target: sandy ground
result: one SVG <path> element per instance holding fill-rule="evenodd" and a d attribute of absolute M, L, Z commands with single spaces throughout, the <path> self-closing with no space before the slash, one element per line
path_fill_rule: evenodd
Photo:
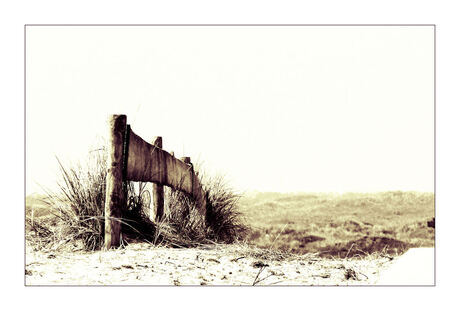
<path fill-rule="evenodd" d="M 269 285 L 373 285 L 378 281 L 380 272 L 390 266 L 393 260 L 388 257 L 369 257 L 365 259 L 326 259 L 311 255 L 296 255 L 285 257 L 262 250 L 239 245 L 219 245 L 189 249 L 175 249 L 155 246 L 143 243 L 129 245 L 124 249 L 90 252 L 73 252 L 69 251 L 53 252 L 34 251 L 28 246 L 26 250 L 25 285 L 196 285 L 235 285 L 240 286 Z"/>

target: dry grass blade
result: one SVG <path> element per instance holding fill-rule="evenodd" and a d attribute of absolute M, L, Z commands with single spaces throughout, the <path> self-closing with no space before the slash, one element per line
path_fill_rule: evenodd
<path fill-rule="evenodd" d="M 265 266 L 264 266 L 260 267 L 260 268 L 252 284 L 252 286 L 254 286 L 258 284 L 258 283 L 262 281 L 263 280 L 259 279 L 260 274 L 262 273 L 265 268 Z"/>

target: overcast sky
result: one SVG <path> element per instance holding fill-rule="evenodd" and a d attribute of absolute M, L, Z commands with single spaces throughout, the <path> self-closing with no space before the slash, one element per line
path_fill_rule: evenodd
<path fill-rule="evenodd" d="M 327 192 L 405 190 L 433 191 L 434 173 L 434 66 L 433 26 L 395 27 L 312 26 L 164 27 L 155 26 L 131 27 L 64 27 L 28 26 L 26 32 L 26 181 L 27 193 L 41 191 L 37 184 L 52 187 L 58 177 L 56 155 L 66 163 L 87 158 L 88 151 L 98 147 L 107 130 L 106 120 L 110 113 L 126 114 L 134 132 L 150 142 L 154 136 L 163 136 L 163 148 L 180 156 L 191 156 L 193 162 L 199 160 L 209 173 L 223 173 L 237 190 Z"/>

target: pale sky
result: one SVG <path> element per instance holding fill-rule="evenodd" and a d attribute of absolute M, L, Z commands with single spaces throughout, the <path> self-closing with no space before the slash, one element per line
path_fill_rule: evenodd
<path fill-rule="evenodd" d="M 26 32 L 26 181 L 27 193 L 40 191 L 37 183 L 51 188 L 58 177 L 56 156 L 66 162 L 86 159 L 89 150 L 97 148 L 106 131 L 106 121 L 109 113 L 126 114 L 134 132 L 149 142 L 157 135 L 163 137 L 163 149 L 201 161 L 209 173 L 224 173 L 232 186 L 241 191 L 312 192 L 328 192 L 404 190 L 433 191 L 434 175 L 434 27 L 354 26 L 241 26 L 171 27 L 149 26 L 102 27 L 28 26 Z"/>

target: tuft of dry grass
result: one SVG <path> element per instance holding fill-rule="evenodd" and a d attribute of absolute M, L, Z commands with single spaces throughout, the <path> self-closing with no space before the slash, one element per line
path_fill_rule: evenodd
<path fill-rule="evenodd" d="M 105 160 L 104 153 L 91 154 L 87 166 L 83 166 L 79 163 L 69 168 L 65 168 L 57 158 L 61 173 L 62 181 L 58 183 L 58 191 L 45 190 L 47 195 L 40 200 L 49 213 L 41 217 L 32 218 L 26 213 L 26 238 L 34 242 L 35 246 L 44 247 L 59 247 L 70 243 L 76 246 L 76 244 L 87 250 L 99 249 L 103 243 L 104 225 L 105 179 Z"/>
<path fill-rule="evenodd" d="M 169 213 L 167 213 L 162 223 L 161 230 L 170 232 L 167 234 L 159 234 L 162 240 L 175 245 L 186 246 L 195 246 L 200 244 L 219 243 L 233 243 L 242 240 L 245 236 L 248 230 L 246 226 L 242 221 L 242 216 L 239 210 L 238 201 L 240 197 L 231 188 L 227 186 L 222 176 L 210 178 L 200 174 L 206 197 L 206 214 L 203 215 L 199 212 L 195 201 L 187 195 L 179 191 L 171 190 L 165 193 Z"/>
<path fill-rule="evenodd" d="M 248 232 L 248 228 L 242 221 L 242 215 L 238 208 L 238 202 L 241 196 L 236 194 L 225 182 L 223 176 L 219 176 L 212 179 L 208 179 L 204 184 L 206 196 L 206 225 L 209 229 L 209 238 L 218 242 L 231 243 L 244 238 Z"/>

